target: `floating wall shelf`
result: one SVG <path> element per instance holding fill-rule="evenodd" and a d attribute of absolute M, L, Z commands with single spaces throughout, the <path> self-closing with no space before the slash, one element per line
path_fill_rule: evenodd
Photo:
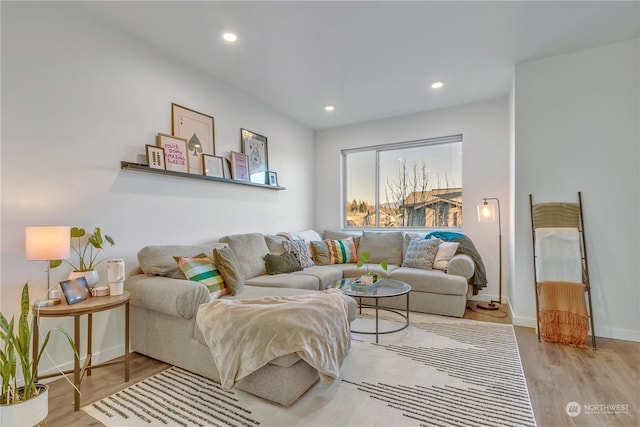
<path fill-rule="evenodd" d="M 268 185 L 224 178 L 212 177 L 203 175 L 199 175 L 151 168 L 147 166 L 132 162 L 122 161 L 121 164 L 121 169 L 157 174 L 161 175 L 178 177 L 202 180 L 250 186 L 274 190 L 285 190 L 285 187 Z"/>

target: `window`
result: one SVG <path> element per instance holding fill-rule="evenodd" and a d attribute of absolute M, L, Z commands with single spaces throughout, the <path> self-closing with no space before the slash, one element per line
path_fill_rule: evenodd
<path fill-rule="evenodd" d="M 417 228 L 462 228 L 462 134 L 445 137 L 398 143 L 342 151 L 343 158 L 345 199 L 343 203 L 344 221 L 344 228 L 372 228 L 376 227 Z"/>

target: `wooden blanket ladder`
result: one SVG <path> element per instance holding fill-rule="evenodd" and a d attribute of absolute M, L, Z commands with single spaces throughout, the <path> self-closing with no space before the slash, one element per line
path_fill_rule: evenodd
<path fill-rule="evenodd" d="M 596 350 L 596 341 L 592 308 L 591 289 L 590 285 L 584 226 L 581 192 L 578 192 L 578 203 L 571 203 L 555 202 L 534 204 L 532 194 L 529 195 L 532 231 L 533 252 L 534 281 L 536 300 L 536 310 L 537 332 L 538 341 L 541 341 L 540 330 L 539 299 L 538 288 L 538 269 L 536 264 L 539 254 L 536 253 L 536 229 L 541 228 L 563 227 L 577 228 L 579 235 L 581 266 L 582 264 L 582 281 L 586 294 L 592 344 L 592 348 Z"/>

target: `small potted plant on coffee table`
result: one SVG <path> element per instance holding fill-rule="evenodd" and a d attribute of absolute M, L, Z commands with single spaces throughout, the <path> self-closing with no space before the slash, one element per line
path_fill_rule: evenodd
<path fill-rule="evenodd" d="M 360 285 L 370 285 L 378 281 L 378 274 L 370 270 L 369 264 L 370 254 L 368 251 L 363 251 L 357 263 L 357 267 L 360 268 L 364 265 L 366 265 L 366 274 L 360 277 Z M 379 262 L 381 268 L 385 271 L 387 271 L 388 265 L 386 261 Z"/>

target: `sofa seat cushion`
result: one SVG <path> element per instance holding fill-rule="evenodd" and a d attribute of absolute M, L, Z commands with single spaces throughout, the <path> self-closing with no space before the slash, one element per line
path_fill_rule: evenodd
<path fill-rule="evenodd" d="M 362 259 L 362 252 L 369 252 L 369 262 L 375 264 L 385 261 L 389 264 L 398 265 L 402 265 L 403 247 L 403 237 L 402 233 L 398 231 L 390 232 L 368 232 L 364 231 L 362 235 L 358 249 L 358 259 Z"/>
<path fill-rule="evenodd" d="M 408 267 L 402 267 L 392 271 L 389 275 L 391 279 L 398 280 L 409 284 L 412 288 L 412 292 L 421 292 L 452 295 L 466 295 L 468 288 L 467 280 L 463 277 L 444 273 L 439 270 L 426 270 Z"/>
<path fill-rule="evenodd" d="M 295 288 L 319 291 L 319 279 L 314 276 L 289 273 L 290 274 L 268 275 L 267 274 L 254 277 L 245 281 L 245 285 L 265 287 L 284 288 Z"/>
<path fill-rule="evenodd" d="M 340 269 L 333 268 L 333 266 L 312 266 L 296 272 L 291 274 L 298 275 L 307 275 L 315 277 L 319 280 L 319 290 L 326 289 L 327 286 L 336 281 L 342 279 L 343 275 Z"/>
<path fill-rule="evenodd" d="M 225 243 L 232 249 L 240 263 L 240 267 L 246 280 L 261 275 L 266 274 L 266 269 L 264 261 L 264 256 L 270 252 L 263 234 L 259 233 L 248 233 L 246 234 L 231 235 L 220 238 L 220 242 Z"/>

